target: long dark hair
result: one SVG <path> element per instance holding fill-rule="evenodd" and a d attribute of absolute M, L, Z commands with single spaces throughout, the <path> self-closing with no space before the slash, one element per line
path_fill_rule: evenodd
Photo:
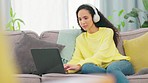
<path fill-rule="evenodd" d="M 100 21 L 96 23 L 94 23 L 96 27 L 99 27 L 97 28 L 102 27 L 111 28 L 113 30 L 114 34 L 113 38 L 116 45 L 117 46 L 119 38 L 119 32 L 115 26 L 107 19 L 105 17 L 100 11 L 99 12 L 97 8 L 95 9 L 97 10 L 99 17 L 100 15 Z M 82 32 L 87 32 L 84 30 L 83 29 L 80 25 L 78 19 L 78 12 L 83 9 L 84 9 L 88 10 L 92 17 L 92 19 L 95 13 L 94 9 L 89 5 L 87 4 L 83 4 L 79 6 L 76 12 L 77 20 L 78 24 L 81 28 Z"/>

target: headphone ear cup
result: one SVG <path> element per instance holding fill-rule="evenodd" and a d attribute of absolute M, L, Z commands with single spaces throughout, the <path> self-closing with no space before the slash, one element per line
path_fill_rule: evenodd
<path fill-rule="evenodd" d="M 95 14 L 93 18 L 93 21 L 96 23 L 100 21 L 100 16 Z"/>

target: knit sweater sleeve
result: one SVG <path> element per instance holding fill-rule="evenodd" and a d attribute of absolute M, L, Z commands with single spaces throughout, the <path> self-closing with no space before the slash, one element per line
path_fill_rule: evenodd
<path fill-rule="evenodd" d="M 78 39 L 76 39 L 76 43 L 75 50 L 73 54 L 73 55 L 72 59 L 66 64 L 79 64 L 77 63 L 84 60 L 84 59 L 79 48 Z"/>

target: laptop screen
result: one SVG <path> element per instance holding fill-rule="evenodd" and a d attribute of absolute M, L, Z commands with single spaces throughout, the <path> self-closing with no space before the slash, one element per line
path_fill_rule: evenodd
<path fill-rule="evenodd" d="M 40 75 L 48 73 L 65 73 L 63 65 L 60 54 L 59 50 L 56 48 L 49 48 L 47 49 L 31 49 L 32 56 L 36 67 L 37 69 L 38 74 Z"/>

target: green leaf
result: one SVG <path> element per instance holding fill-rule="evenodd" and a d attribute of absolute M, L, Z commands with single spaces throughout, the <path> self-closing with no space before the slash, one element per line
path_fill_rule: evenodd
<path fill-rule="evenodd" d="M 122 27 L 126 26 L 125 25 L 125 22 L 123 20 L 121 23 Z"/>
<path fill-rule="evenodd" d="M 128 19 L 130 17 L 127 15 L 128 14 L 124 15 L 124 19 Z"/>
<path fill-rule="evenodd" d="M 134 21 L 132 20 L 127 21 L 130 23 L 134 23 Z"/>
<path fill-rule="evenodd" d="M 148 0 L 142 0 L 143 2 L 143 4 L 146 10 L 148 11 Z"/>
<path fill-rule="evenodd" d="M 121 27 L 119 23 L 117 26 L 119 29 Z"/>
<path fill-rule="evenodd" d="M 132 8 L 132 12 L 137 13 L 142 12 L 144 11 L 138 8 Z"/>
<path fill-rule="evenodd" d="M 135 12 L 131 11 L 130 15 L 129 13 L 130 16 L 135 18 L 139 16 L 138 13 L 139 12 Z"/>
<path fill-rule="evenodd" d="M 21 23 L 17 22 L 18 28 L 19 31 L 20 29 L 20 24 Z"/>
<path fill-rule="evenodd" d="M 148 28 L 148 21 L 145 21 L 142 25 L 141 27 L 144 28 Z"/>
<path fill-rule="evenodd" d="M 25 25 L 24 21 L 20 19 L 15 19 L 15 21 L 18 21 L 24 24 Z"/>
<path fill-rule="evenodd" d="M 12 17 L 13 18 L 15 18 L 16 14 L 15 12 Z"/>
<path fill-rule="evenodd" d="M 108 20 L 111 21 L 113 17 L 112 16 L 108 16 Z"/>
<path fill-rule="evenodd" d="M 123 9 L 119 11 L 118 16 L 121 16 L 123 14 L 124 10 Z"/>
<path fill-rule="evenodd" d="M 15 30 L 14 26 L 10 26 L 10 30 L 12 31 L 16 31 Z"/>
<path fill-rule="evenodd" d="M 118 24 L 117 27 L 120 32 L 121 29 L 120 24 Z"/>
<path fill-rule="evenodd" d="M 11 25 L 11 21 L 10 21 L 6 24 L 6 28 L 9 28 Z"/>
<path fill-rule="evenodd" d="M 124 18 L 127 19 L 130 17 L 138 18 L 136 17 L 140 16 L 138 14 L 138 12 L 142 11 L 140 9 L 136 8 L 132 8 L 132 11 L 128 12 L 130 13 L 125 14 Z"/>
<path fill-rule="evenodd" d="M 125 14 L 124 18 L 127 19 L 130 17 L 138 18 L 136 17 L 138 17 L 138 13 L 133 11 L 132 11 L 129 13 Z"/>
<path fill-rule="evenodd" d="M 13 11 L 11 6 L 10 11 L 10 17 L 14 16 L 13 15 Z"/>

